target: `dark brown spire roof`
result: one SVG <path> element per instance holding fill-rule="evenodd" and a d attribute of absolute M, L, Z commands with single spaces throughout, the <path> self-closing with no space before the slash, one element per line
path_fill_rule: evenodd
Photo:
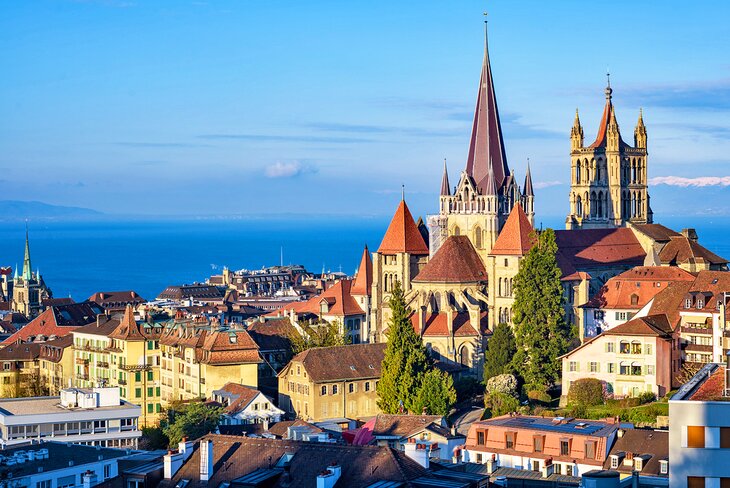
<path fill-rule="evenodd" d="M 418 255 L 428 255 L 429 251 L 404 200 L 401 200 L 397 210 L 387 230 L 379 248 L 378 253 L 388 254 L 407 253 Z"/>
<path fill-rule="evenodd" d="M 525 196 L 534 196 L 533 186 L 532 181 L 530 167 L 529 162 L 528 162 L 524 185 L 523 190 Z"/>
<path fill-rule="evenodd" d="M 485 38 L 485 48 L 471 137 L 466 167 L 467 174 L 473 178 L 482 193 L 486 195 L 487 176 L 491 166 L 498 189 L 502 187 L 505 179 L 509 174 L 497 105 L 492 76 L 487 44 Z"/>
<path fill-rule="evenodd" d="M 588 147 L 593 148 L 605 147 L 607 142 L 607 135 L 609 127 L 612 123 L 617 125 L 615 111 L 612 102 L 612 90 L 609 85 L 606 89 L 606 101 L 597 134 L 596 140 Z M 622 147 L 627 145 L 621 138 L 619 133 L 619 145 Z"/>
<path fill-rule="evenodd" d="M 449 196 L 450 194 L 450 187 L 447 168 L 446 164 L 446 160 L 444 160 L 444 168 L 441 185 L 440 195 L 443 196 Z"/>
<path fill-rule="evenodd" d="M 413 280 L 413 282 L 440 283 L 469 283 L 487 281 L 487 274 L 484 265 L 467 236 L 449 236 L 417 276 Z"/>

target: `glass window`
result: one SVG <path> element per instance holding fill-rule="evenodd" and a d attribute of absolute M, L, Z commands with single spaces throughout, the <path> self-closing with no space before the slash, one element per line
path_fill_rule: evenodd
<path fill-rule="evenodd" d="M 595 441 L 589 441 L 585 442 L 585 458 L 588 459 L 595 459 L 596 453 L 596 445 Z"/>
<path fill-rule="evenodd" d="M 506 448 L 509 449 L 513 449 L 514 447 L 514 440 L 515 434 L 511 432 L 509 432 L 505 434 Z"/>
<path fill-rule="evenodd" d="M 142 388 L 135 388 L 135 397 L 137 398 L 141 398 L 142 394 Z"/>
<path fill-rule="evenodd" d="M 148 371 L 147 374 L 147 380 L 149 381 L 153 381 L 154 379 L 154 372 L 152 371 Z"/>
<path fill-rule="evenodd" d="M 569 441 L 567 440 L 561 440 L 560 443 L 560 453 L 562 456 L 566 456 L 570 455 L 570 450 Z"/>
<path fill-rule="evenodd" d="M 321 387 L 321 395 L 326 395 L 327 393 L 327 386 L 325 385 Z"/>
<path fill-rule="evenodd" d="M 370 389 L 370 382 L 365 382 L 364 387 L 365 391 L 369 391 Z"/>
<path fill-rule="evenodd" d="M 687 426 L 687 448 L 705 448 L 705 428 L 702 426 Z"/>
<path fill-rule="evenodd" d="M 480 445 L 485 445 L 485 432 L 483 431 L 477 431 L 477 444 Z"/>
<path fill-rule="evenodd" d="M 137 371 L 136 373 L 135 371 L 135 381 L 140 382 L 141 380 L 141 372 Z"/>
<path fill-rule="evenodd" d="M 690 488 L 705 488 L 705 478 L 703 477 L 690 476 L 688 477 L 687 478 L 687 487 Z"/>
<path fill-rule="evenodd" d="M 337 394 L 338 392 L 338 385 L 332 385 L 332 394 Z"/>

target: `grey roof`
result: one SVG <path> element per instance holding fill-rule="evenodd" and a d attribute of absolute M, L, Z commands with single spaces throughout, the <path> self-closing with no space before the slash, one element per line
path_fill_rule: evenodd
<path fill-rule="evenodd" d="M 613 433 L 618 429 L 618 425 L 600 421 L 584 420 L 565 418 L 562 422 L 558 422 L 559 417 L 553 418 L 549 418 L 515 415 L 517 416 L 505 416 L 481 421 L 481 424 L 505 427 L 519 429 L 529 429 L 566 434 L 590 436 L 603 437 L 607 437 Z"/>

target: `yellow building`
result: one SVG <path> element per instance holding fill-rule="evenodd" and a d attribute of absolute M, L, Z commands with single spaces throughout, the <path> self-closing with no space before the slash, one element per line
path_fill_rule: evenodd
<path fill-rule="evenodd" d="M 258 388 L 258 365 L 261 361 L 258 347 L 246 330 L 222 328 L 219 324 L 203 320 L 196 321 L 176 322 L 166 330 L 160 341 L 161 398 L 166 404 L 174 401 L 210 398 L 214 390 L 220 390 L 227 382 L 233 382 L 254 388 Z"/>
<path fill-rule="evenodd" d="M 381 374 L 381 363 L 384 357 L 386 343 L 362 344 L 309 349 L 295 356 L 292 360 L 279 374 L 279 407 L 293 417 L 315 422 L 330 420 L 339 421 L 360 419 L 373 416 L 380 412 L 377 406 L 376 386 Z"/>
<path fill-rule="evenodd" d="M 0 390 L 2 397 L 7 398 L 26 396 L 42 396 L 47 394 L 45 383 L 40 375 L 39 362 L 41 345 L 37 343 L 18 343 L 8 345 L 0 350 Z"/>
<path fill-rule="evenodd" d="M 41 344 L 40 355 L 40 373 L 48 389 L 48 394 L 52 396 L 60 395 L 60 390 L 71 385 L 74 372 L 74 359 L 73 338 L 70 334 L 63 337 L 50 340 Z"/>
<path fill-rule="evenodd" d="M 95 323 L 76 329 L 72 332 L 74 344 L 74 382 L 77 387 L 112 386 L 119 386 L 121 397 L 126 400 L 142 407 L 140 422 L 144 425 L 151 425 L 157 422 L 162 412 L 160 397 L 161 391 L 159 372 L 160 358 L 159 339 L 162 334 L 162 324 L 136 323 L 132 307 L 128 306 L 122 319 L 112 318 L 100 315 Z"/>

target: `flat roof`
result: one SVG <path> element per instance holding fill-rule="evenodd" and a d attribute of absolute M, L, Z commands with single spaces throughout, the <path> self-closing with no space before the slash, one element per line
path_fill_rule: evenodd
<path fill-rule="evenodd" d="M 618 430 L 619 425 L 600 421 L 565 418 L 560 422 L 556 422 L 559 418 L 548 418 L 516 415 L 518 416 L 504 416 L 486 420 L 478 423 L 487 426 L 498 426 L 507 428 L 539 430 L 564 434 L 605 437 Z"/>
<path fill-rule="evenodd" d="M 23 463 L 12 466 L 13 479 L 18 479 L 30 475 L 38 474 L 42 466 L 44 474 L 61 469 L 68 469 L 71 461 L 77 466 L 120 458 L 128 455 L 127 451 L 122 449 L 103 448 L 95 446 L 76 445 L 50 441 L 23 447 L 4 449 L 1 454 L 7 458 L 12 457 L 18 452 L 26 452 L 48 449 L 48 457 L 44 459 L 27 460 Z"/>
<path fill-rule="evenodd" d="M 0 413 L 7 416 L 20 415 L 55 414 L 78 412 L 83 411 L 109 411 L 123 409 L 133 410 L 141 407 L 122 400 L 120 405 L 106 406 L 90 408 L 65 408 L 60 405 L 60 397 L 28 397 L 26 398 L 20 398 L 0 399 Z"/>

